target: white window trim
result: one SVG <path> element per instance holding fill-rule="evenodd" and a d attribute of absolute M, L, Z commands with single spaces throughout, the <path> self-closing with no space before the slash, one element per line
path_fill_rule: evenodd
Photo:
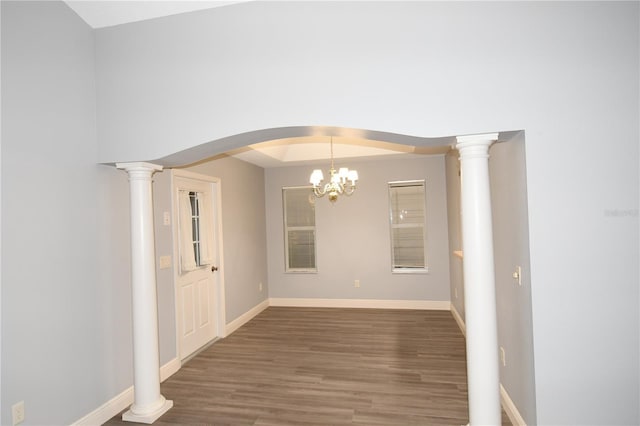
<path fill-rule="evenodd" d="M 309 189 L 309 193 L 311 194 L 312 188 L 311 186 L 291 186 L 291 187 L 282 187 L 283 226 L 284 230 L 283 235 L 284 239 L 285 273 L 300 274 L 318 274 L 317 254 L 316 226 L 287 226 L 287 220 L 285 192 L 286 190 L 295 189 Z M 314 238 L 314 260 L 315 268 L 289 268 L 289 239 L 288 237 L 289 231 L 298 231 L 301 230 L 312 230 Z M 314 210 L 314 216 L 315 214 L 315 208 Z"/>
<path fill-rule="evenodd" d="M 429 274 L 429 269 L 427 251 L 427 218 L 426 185 L 426 179 L 416 180 L 396 181 L 388 182 L 388 196 L 389 218 L 390 258 L 392 274 Z M 424 191 L 424 222 L 421 224 L 393 224 L 391 200 L 391 189 L 395 186 L 407 186 L 412 184 L 422 184 Z M 420 268 L 395 267 L 394 262 L 394 254 L 393 229 L 406 228 L 416 228 L 419 227 L 423 228 L 423 245 L 424 267 Z"/>

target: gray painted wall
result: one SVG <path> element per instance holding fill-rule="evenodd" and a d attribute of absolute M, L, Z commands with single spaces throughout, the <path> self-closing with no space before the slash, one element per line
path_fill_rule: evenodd
<path fill-rule="evenodd" d="M 164 170 L 153 175 L 153 193 L 156 271 L 158 306 L 159 348 L 161 366 L 165 364 L 178 356 L 177 351 L 175 291 L 173 261 L 172 268 L 160 269 L 160 256 L 170 256 L 174 261 L 173 244 L 173 223 L 164 226 L 164 212 L 172 213 L 172 183 L 170 170 Z"/>
<path fill-rule="evenodd" d="M 185 168 L 189 171 L 221 178 L 224 270 L 226 308 L 226 318 L 227 324 L 246 312 L 266 299 L 269 293 L 267 267 L 267 252 L 265 212 L 265 183 L 264 170 L 259 167 L 231 157 L 224 157 Z M 259 283 L 263 284 L 262 291 L 259 291 Z"/>
<path fill-rule="evenodd" d="M 526 423 L 530 425 L 537 424 L 535 407 L 535 378 L 533 352 L 533 334 L 531 300 L 531 279 L 529 253 L 529 239 L 525 147 L 524 135 L 522 132 L 508 142 L 493 144 L 490 150 L 489 168 L 491 183 L 491 193 L 493 221 L 493 234 L 499 345 L 504 347 L 506 366 L 500 366 L 500 380 L 512 399 Z M 512 275 L 517 266 L 521 266 L 522 274 L 521 287 Z"/>
<path fill-rule="evenodd" d="M 453 255 L 453 251 L 462 251 L 461 218 L 461 189 L 459 154 L 457 150 L 451 150 L 446 154 L 445 159 L 446 189 L 447 195 L 448 239 L 450 251 L 449 263 L 450 273 L 450 286 L 451 300 L 454 307 L 460 315 L 462 320 L 465 320 L 463 266 L 461 257 Z"/>
<path fill-rule="evenodd" d="M 80 418 L 131 385 L 131 338 L 130 315 L 128 186 L 125 174 L 110 167 L 97 165 L 93 32 L 67 6 L 59 2 L 3 2 L 2 7 L 2 318 L 2 408 L 0 424 L 11 424 L 11 405 L 25 400 L 26 425 L 68 424 Z"/>
<path fill-rule="evenodd" d="M 309 175 L 314 167 L 287 167 L 266 169 L 266 202 L 270 297 L 291 298 L 367 299 L 449 301 L 449 279 L 444 156 L 434 156 L 421 159 L 360 162 L 338 160 L 335 167 L 342 165 L 357 169 L 360 177 L 357 190 L 351 197 L 340 199 L 333 205 L 325 198 L 316 200 L 317 274 L 285 273 L 282 192 L 283 187 L 308 185 Z M 388 181 L 426 179 L 428 265 L 430 269 L 429 274 L 392 274 L 389 224 Z M 360 279 L 361 288 L 354 288 L 354 279 Z"/>

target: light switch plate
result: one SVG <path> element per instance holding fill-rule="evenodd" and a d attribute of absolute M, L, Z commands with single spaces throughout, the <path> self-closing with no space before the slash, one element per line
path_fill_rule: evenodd
<path fill-rule="evenodd" d="M 519 286 L 520 285 L 521 287 L 522 283 L 522 270 L 521 266 L 516 266 L 516 268 L 512 275 L 513 279 L 517 280 Z"/>
<path fill-rule="evenodd" d="M 25 414 L 24 401 L 20 401 L 12 406 L 12 424 L 15 426 L 21 424 L 25 419 Z"/>
<path fill-rule="evenodd" d="M 160 269 L 166 269 L 171 267 L 171 256 L 169 255 L 165 256 L 161 256 L 159 260 L 160 260 Z"/>

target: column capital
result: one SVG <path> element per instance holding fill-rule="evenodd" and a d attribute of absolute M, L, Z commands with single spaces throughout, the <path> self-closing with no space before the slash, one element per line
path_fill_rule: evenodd
<path fill-rule="evenodd" d="M 455 147 L 460 153 L 460 159 L 473 158 L 488 158 L 488 149 L 498 138 L 498 133 L 489 133 L 487 134 L 480 134 L 460 136 L 456 137 L 457 142 Z"/>
<path fill-rule="evenodd" d="M 163 168 L 163 166 L 150 163 L 146 162 L 129 162 L 125 163 L 116 163 L 116 168 L 124 170 L 128 172 L 137 171 L 147 171 L 153 173 L 157 171 L 161 171 Z"/>
<path fill-rule="evenodd" d="M 479 144 L 492 143 L 497 141 L 499 133 L 487 133 L 485 134 L 477 134 L 460 136 L 456 136 L 457 144 Z"/>

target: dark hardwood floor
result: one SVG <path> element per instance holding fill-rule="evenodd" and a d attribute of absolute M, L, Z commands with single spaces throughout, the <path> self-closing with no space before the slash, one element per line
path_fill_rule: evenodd
<path fill-rule="evenodd" d="M 174 406 L 154 424 L 163 425 L 205 424 L 216 425 L 462 425 L 468 424 L 465 349 L 464 338 L 449 311 L 352 309 L 292 308 L 270 307 L 234 333 L 204 350 L 162 384 L 161 391 L 166 398 L 174 400 Z M 110 420 L 107 425 L 124 424 L 119 415 Z M 510 424 L 503 411 L 503 424 Z"/>

